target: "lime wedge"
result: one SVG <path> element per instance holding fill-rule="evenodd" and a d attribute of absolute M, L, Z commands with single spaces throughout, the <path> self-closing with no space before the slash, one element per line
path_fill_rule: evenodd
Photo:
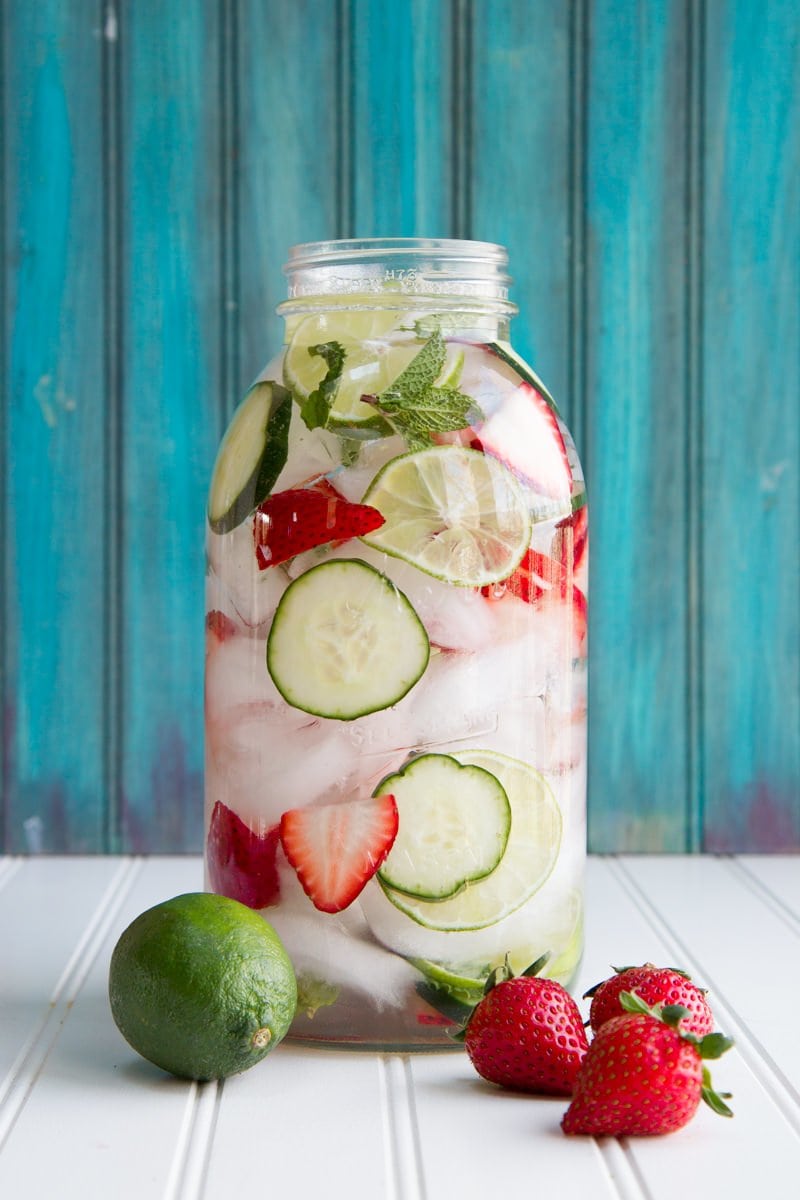
<path fill-rule="evenodd" d="M 334 341 L 342 345 L 346 354 L 344 367 L 330 417 L 330 425 L 376 425 L 381 423 L 373 407 L 361 401 L 361 395 L 380 393 L 399 375 L 419 350 L 419 343 L 410 335 L 400 330 L 405 315 L 395 311 L 350 311 L 310 314 L 296 326 L 287 348 L 283 367 L 284 381 L 301 404 L 316 389 L 326 374 L 327 366 L 322 358 L 309 352 L 311 347 Z"/>
<path fill-rule="evenodd" d="M 530 543 L 531 519 L 521 487 L 511 472 L 496 459 L 457 445 L 442 445 L 397 457 L 384 466 L 367 489 L 363 502 L 377 508 L 386 520 L 381 529 L 363 539 L 368 545 L 399 558 L 444 581 L 461 586 L 479 587 L 507 578 L 520 562 Z"/>
<path fill-rule="evenodd" d="M 386 896 L 398 909 L 423 926 L 434 930 L 453 931 L 482 928 L 495 924 L 526 902 L 547 880 L 558 858 L 562 832 L 561 814 L 551 789 L 540 773 L 525 763 L 487 750 L 466 750 L 451 753 L 458 762 L 479 766 L 494 775 L 505 790 L 511 807 L 511 828 L 505 852 L 498 865 L 490 875 L 469 885 L 457 896 L 437 901 L 415 900 L 381 883 Z"/>

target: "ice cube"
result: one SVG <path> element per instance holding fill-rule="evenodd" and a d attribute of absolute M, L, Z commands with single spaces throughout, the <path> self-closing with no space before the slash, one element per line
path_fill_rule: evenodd
<path fill-rule="evenodd" d="M 207 537 L 207 552 L 211 571 L 217 581 L 216 591 L 227 592 L 228 599 L 225 604 L 232 606 L 241 621 L 250 628 L 262 626 L 272 618 L 282 595 L 288 585 L 288 578 L 282 567 L 270 567 L 264 570 L 259 570 L 255 556 L 252 517 L 248 519 L 227 534 L 216 534 L 209 530 Z"/>
<path fill-rule="evenodd" d="M 378 1008 L 398 1007 L 419 978 L 418 973 L 401 958 L 389 953 L 366 935 L 355 933 L 344 921 L 345 914 L 318 914 L 307 900 L 307 913 L 290 910 L 281 905 L 268 910 L 268 917 L 284 943 L 298 975 L 305 974 L 338 987 L 352 988 L 372 998 Z"/>

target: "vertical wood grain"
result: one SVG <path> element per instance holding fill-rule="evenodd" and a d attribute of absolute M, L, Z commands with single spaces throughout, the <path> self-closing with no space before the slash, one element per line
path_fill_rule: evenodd
<path fill-rule="evenodd" d="M 124 496 L 122 594 L 125 633 L 123 687 L 124 715 L 122 840 L 124 849 L 180 850 L 199 847 L 202 816 L 202 617 L 204 497 L 219 430 L 220 350 L 220 109 L 218 61 L 219 30 L 217 5 L 185 5 L 178 0 L 138 0 L 120 14 L 124 146 L 121 166 L 125 201 L 124 253 L 125 299 L 123 448 L 124 452 Z"/>
<path fill-rule="evenodd" d="M 681 0 L 620 5 L 612 0 L 596 0 L 591 10 L 588 48 L 587 273 L 587 472 L 591 486 L 593 537 L 590 836 L 594 850 L 683 849 L 690 818 L 690 756 L 687 712 L 688 652 L 687 445 L 693 432 L 687 428 L 686 393 L 687 348 L 683 320 L 687 283 L 684 247 L 687 171 L 687 7 Z"/>
<path fill-rule="evenodd" d="M 238 197 L 238 265 L 240 279 L 237 399 L 267 359 L 282 346 L 283 328 L 273 309 L 286 297 L 286 280 L 281 271 L 288 247 L 295 243 L 344 236 L 347 232 L 340 209 L 340 174 L 347 131 L 342 125 L 343 103 L 341 92 L 348 51 L 342 40 L 343 5 L 332 0 L 277 0 L 267 5 L 258 0 L 240 0 L 238 7 L 238 56 L 236 73 L 237 129 L 234 148 Z"/>
<path fill-rule="evenodd" d="M 794 115 L 800 90 L 800 14 L 793 0 L 535 0 L 410 0 L 406 5 L 367 0 L 39 0 L 8 0 L 0 9 L 4 349 L 0 533 L 3 709 L 1 850 L 194 850 L 200 846 L 202 745 L 202 551 L 205 495 L 221 427 L 253 375 L 280 344 L 285 252 L 293 242 L 345 236 L 468 236 L 507 244 L 519 306 L 513 339 L 551 386 L 576 436 L 590 486 L 593 544 L 590 832 L 595 851 L 800 848 L 800 167 L 800 135 Z"/>
<path fill-rule="evenodd" d="M 514 345 L 533 363 L 570 421 L 576 407 L 569 369 L 570 326 L 570 217 L 569 188 L 574 144 L 571 117 L 571 22 L 569 5 L 551 4 L 524 5 L 508 0 L 485 0 L 474 5 L 472 120 L 474 139 L 470 178 L 465 182 L 471 192 L 472 237 L 504 244 L 509 250 L 511 272 L 515 282 L 512 295 L 521 310 L 511 327 Z"/>
<path fill-rule="evenodd" d="M 424 0 L 410 0 L 405 4 L 387 4 L 380 0 L 352 0 L 349 24 L 351 41 L 352 151 L 349 232 L 354 236 L 448 236 L 451 232 L 452 99 L 451 94 L 453 30 L 450 24 L 451 6 L 445 3 L 431 4 Z"/>
<path fill-rule="evenodd" d="M 105 827 L 103 725 L 104 438 L 102 264 L 102 133 L 98 102 L 101 63 L 98 6 L 85 0 L 47 0 L 43 3 L 3 5 L 5 249 L 9 274 L 5 318 L 7 336 L 4 525 L 5 529 L 4 710 L 6 761 L 3 798 L 6 850 L 18 851 L 101 849 Z"/>
<path fill-rule="evenodd" d="M 704 734 L 705 837 L 708 850 L 800 848 L 800 572 L 798 568 L 800 472 L 800 131 L 797 120 L 797 99 L 800 88 L 800 10 L 792 0 L 774 0 L 762 6 L 742 0 L 715 0 L 707 5 L 706 33 L 703 345 L 703 444 L 702 635 L 704 682 Z"/>

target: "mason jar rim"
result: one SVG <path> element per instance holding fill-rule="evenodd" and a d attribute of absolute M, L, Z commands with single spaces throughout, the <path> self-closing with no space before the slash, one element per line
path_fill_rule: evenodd
<path fill-rule="evenodd" d="M 512 316 L 518 309 L 507 297 L 511 280 L 507 272 L 508 252 L 502 245 L 484 241 L 444 238 L 393 237 L 328 240 L 296 244 L 290 248 L 284 271 L 288 279 L 288 299 L 277 310 L 286 316 L 298 305 L 303 306 L 335 295 L 343 305 L 351 296 L 356 307 L 366 303 L 402 308 L 410 295 L 419 303 L 478 311 L 487 309 L 501 316 Z"/>
<path fill-rule="evenodd" d="M 379 258 L 386 255 L 409 254 L 431 252 L 442 258 L 491 263 L 505 267 L 509 261 L 506 247 L 496 243 L 469 239 L 402 237 L 378 238 L 367 238 L 337 239 L 299 243 L 290 247 L 284 270 L 286 274 L 302 265 L 322 265 L 328 262 L 340 261 L 351 256 Z"/>

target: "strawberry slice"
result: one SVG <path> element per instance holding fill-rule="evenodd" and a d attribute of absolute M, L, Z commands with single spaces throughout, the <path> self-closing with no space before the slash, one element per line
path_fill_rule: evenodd
<path fill-rule="evenodd" d="M 506 595 L 514 595 L 525 602 L 538 606 L 555 603 L 570 603 L 572 607 L 574 634 L 577 648 L 583 648 L 587 632 L 587 604 L 585 594 L 572 583 L 572 571 L 557 559 L 536 551 L 529 549 L 514 572 L 505 581 L 481 588 L 482 595 L 489 600 L 500 600 Z"/>
<path fill-rule="evenodd" d="M 588 550 L 588 506 L 585 504 L 569 516 L 557 523 L 553 543 L 553 555 L 567 569 L 571 563 L 574 574 L 579 571 Z"/>
<path fill-rule="evenodd" d="M 276 565 L 317 546 L 362 536 L 380 527 L 385 518 L 372 506 L 350 502 L 340 495 L 328 481 L 323 479 L 310 486 L 286 490 L 272 495 L 258 507 L 255 513 L 253 531 L 256 557 L 260 570 Z"/>
<path fill-rule="evenodd" d="M 304 890 L 317 909 L 331 913 L 342 911 L 357 897 L 388 855 L 398 830 L 398 812 L 394 795 L 385 795 L 330 805 L 289 810 L 283 814 L 280 824 L 280 838 L 287 858 L 294 868 Z"/>
<path fill-rule="evenodd" d="M 280 838 L 277 824 L 262 835 L 255 833 L 229 807 L 217 801 L 212 812 L 207 842 L 207 864 L 210 884 L 214 892 L 227 896 L 255 909 L 260 909 L 276 903 L 279 898 L 280 889 L 277 865 L 277 854 Z"/>
<path fill-rule="evenodd" d="M 572 476 L 564 440 L 555 411 L 544 397 L 528 382 L 522 382 L 505 397 L 499 409 L 488 418 L 477 430 L 477 446 L 501 461 L 513 471 L 530 482 L 539 493 L 554 499 L 567 499 L 571 494 Z"/>

